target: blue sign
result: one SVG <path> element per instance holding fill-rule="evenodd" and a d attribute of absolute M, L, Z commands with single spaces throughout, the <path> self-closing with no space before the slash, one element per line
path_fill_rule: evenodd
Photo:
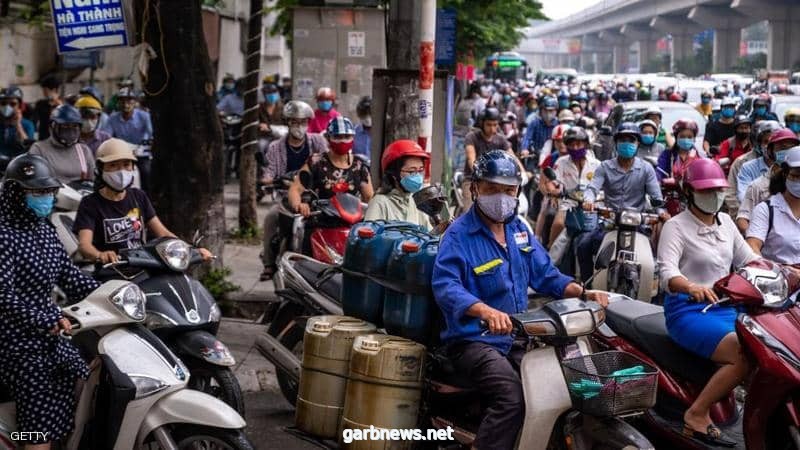
<path fill-rule="evenodd" d="M 456 36 L 457 10 L 450 8 L 437 9 L 436 20 L 435 49 L 435 64 L 440 65 L 454 65 L 456 62 Z"/>
<path fill-rule="evenodd" d="M 62 53 L 128 45 L 127 28 L 122 0 L 50 0 L 57 43 L 58 53 Z"/>
<path fill-rule="evenodd" d="M 91 68 L 96 69 L 102 66 L 102 53 L 99 51 L 79 51 L 81 52 L 67 53 L 62 56 L 62 67 L 65 69 L 76 69 Z"/>

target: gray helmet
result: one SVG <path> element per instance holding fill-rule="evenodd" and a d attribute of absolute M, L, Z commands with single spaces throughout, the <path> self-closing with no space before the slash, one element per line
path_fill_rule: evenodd
<path fill-rule="evenodd" d="M 306 102 L 294 100 L 289 102 L 284 106 L 283 111 L 283 119 L 311 119 L 314 114 L 313 110 Z"/>
<path fill-rule="evenodd" d="M 62 185 L 58 180 L 52 167 L 47 160 L 40 156 L 28 154 L 23 154 L 10 161 L 6 169 L 4 180 L 5 182 L 12 181 L 19 183 L 22 188 L 27 189 L 53 189 L 62 187 Z"/>

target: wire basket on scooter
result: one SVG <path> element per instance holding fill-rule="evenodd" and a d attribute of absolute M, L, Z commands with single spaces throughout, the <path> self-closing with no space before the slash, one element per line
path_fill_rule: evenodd
<path fill-rule="evenodd" d="M 658 370 L 629 353 L 617 351 L 609 351 L 563 360 L 562 367 L 570 396 L 575 409 L 589 415 L 604 417 L 635 413 L 653 407 L 656 401 Z"/>

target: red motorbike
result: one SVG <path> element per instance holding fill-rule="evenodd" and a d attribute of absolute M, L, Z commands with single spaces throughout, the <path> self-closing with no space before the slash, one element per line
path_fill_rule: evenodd
<path fill-rule="evenodd" d="M 797 304 L 800 281 L 793 271 L 763 260 L 753 263 L 719 280 L 714 287 L 724 306 L 709 304 L 708 308 L 737 306 L 740 310 L 735 327 L 742 346 L 754 369 L 746 384 L 746 398 L 742 404 L 733 393 L 712 407 L 711 416 L 726 437 L 737 442 L 736 448 L 745 448 L 749 450 L 800 449 L 800 308 Z M 642 419 L 652 438 L 658 438 L 668 443 L 666 448 L 685 449 L 706 449 L 711 447 L 682 433 L 684 412 L 718 368 L 715 364 L 678 346 L 668 335 L 662 307 L 638 301 L 615 294 L 606 311 L 606 324 L 593 334 L 593 340 L 600 348 L 626 351 L 659 369 L 658 399 L 655 407 L 645 412 Z"/>
<path fill-rule="evenodd" d="M 282 203 L 279 216 L 279 229 L 289 231 L 279 233 L 273 241 L 278 257 L 287 251 L 304 254 L 327 264 L 341 264 L 344 253 L 348 234 L 352 225 L 363 220 L 365 206 L 358 197 L 346 192 L 338 192 L 330 199 L 319 199 L 314 191 L 307 189 L 302 195 L 302 201 L 310 205 L 311 213 L 307 219 L 290 209 L 286 197 Z M 305 186 L 311 186 L 308 172 L 299 172 L 301 183 Z"/>
<path fill-rule="evenodd" d="M 675 216 L 686 209 L 686 203 L 682 198 L 679 184 L 675 178 L 663 178 L 661 182 L 662 194 L 665 202 L 664 207 L 671 216 Z"/>

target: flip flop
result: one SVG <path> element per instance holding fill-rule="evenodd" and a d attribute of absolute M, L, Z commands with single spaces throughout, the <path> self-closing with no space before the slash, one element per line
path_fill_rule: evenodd
<path fill-rule="evenodd" d="M 682 432 L 684 436 L 690 437 L 708 445 L 720 447 L 732 448 L 736 447 L 736 443 L 722 438 L 722 434 L 719 428 L 712 424 L 707 427 L 706 433 L 699 432 L 690 427 L 685 423 Z"/>

